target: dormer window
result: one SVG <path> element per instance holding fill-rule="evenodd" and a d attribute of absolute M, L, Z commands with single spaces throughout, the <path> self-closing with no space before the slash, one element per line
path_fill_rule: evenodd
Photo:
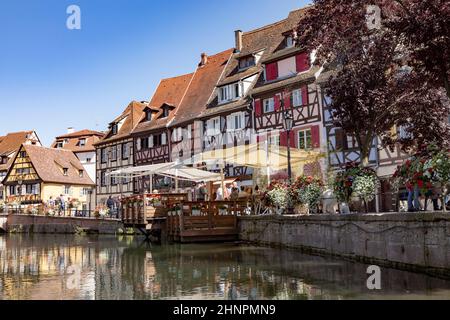
<path fill-rule="evenodd" d="M 64 176 L 68 176 L 68 168 L 63 168 L 63 174 Z"/>
<path fill-rule="evenodd" d="M 239 60 L 239 68 L 240 70 L 249 68 L 253 66 L 255 66 L 255 58 L 253 55 L 251 56 L 244 57 Z"/>
<path fill-rule="evenodd" d="M 237 99 L 241 97 L 242 95 L 241 84 L 239 83 L 234 83 L 219 88 L 219 103 L 224 103 L 232 101 Z"/>
<path fill-rule="evenodd" d="M 176 108 L 172 105 L 166 103 L 161 106 L 162 112 L 159 118 L 161 119 L 166 118 L 170 115 L 170 111 L 175 109 Z"/>
<path fill-rule="evenodd" d="M 79 170 L 79 177 L 82 178 L 83 178 L 84 174 L 84 171 L 83 170 Z"/>
<path fill-rule="evenodd" d="M 149 110 L 148 109 L 145 113 L 145 121 L 151 121 L 152 119 L 152 112 Z"/>
<path fill-rule="evenodd" d="M 59 149 L 63 148 L 64 143 L 62 142 L 64 141 L 58 141 L 56 144 L 56 148 L 60 148 Z"/>
<path fill-rule="evenodd" d="M 117 124 L 113 124 L 111 129 L 112 135 L 116 135 L 118 132 L 118 126 Z"/>
<path fill-rule="evenodd" d="M 168 117 L 170 112 L 169 112 L 168 108 L 164 107 L 166 108 L 163 108 L 162 118 L 164 118 Z"/>
<path fill-rule="evenodd" d="M 286 36 L 285 40 L 286 46 L 286 48 L 289 48 L 294 47 L 294 39 L 292 35 L 288 35 L 290 36 Z"/>
<path fill-rule="evenodd" d="M 86 139 L 84 138 L 81 139 L 80 138 L 78 143 L 79 147 L 83 147 L 86 146 Z"/>

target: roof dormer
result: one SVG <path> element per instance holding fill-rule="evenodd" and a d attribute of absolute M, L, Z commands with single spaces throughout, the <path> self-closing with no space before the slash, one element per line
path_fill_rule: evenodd
<path fill-rule="evenodd" d="M 175 106 L 172 105 L 167 103 L 164 103 L 161 107 L 162 113 L 161 111 L 160 119 L 167 118 L 170 114 L 171 111 L 175 109 Z"/>
<path fill-rule="evenodd" d="M 158 113 L 160 111 L 157 109 L 153 108 L 149 106 L 148 106 L 146 107 L 145 107 L 143 111 L 144 111 L 145 116 L 144 121 L 148 122 L 152 120 L 153 119 L 153 115 Z"/>

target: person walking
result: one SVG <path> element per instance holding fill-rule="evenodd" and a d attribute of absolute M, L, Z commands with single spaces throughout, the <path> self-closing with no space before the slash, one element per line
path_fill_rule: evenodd
<path fill-rule="evenodd" d="M 60 210 L 60 215 L 65 216 L 66 205 L 64 195 L 61 194 L 59 198 L 60 204 L 59 202 Z"/>

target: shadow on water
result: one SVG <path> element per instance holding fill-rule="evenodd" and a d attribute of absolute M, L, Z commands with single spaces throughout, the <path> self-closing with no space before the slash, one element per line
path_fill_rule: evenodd
<path fill-rule="evenodd" d="M 415 299 L 450 299 L 450 282 L 425 275 L 390 269 L 382 269 L 382 290 L 373 292 L 367 289 L 367 265 L 356 263 L 301 254 L 296 251 L 231 244 L 203 244 L 155 246 L 143 242 L 141 238 L 126 237 L 55 235 L 11 235 L 0 237 L 0 299 L 205 299 Z"/>

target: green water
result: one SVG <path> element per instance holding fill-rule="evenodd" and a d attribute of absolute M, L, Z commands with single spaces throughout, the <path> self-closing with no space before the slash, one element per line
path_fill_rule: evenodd
<path fill-rule="evenodd" d="M 90 237 L 55 235 L 12 235 L 0 237 L 0 299 L 49 299 L 53 300 L 68 299 L 218 299 L 222 300 L 275 299 L 450 299 L 450 282 L 424 275 L 382 268 L 382 290 L 372 291 L 367 289 L 367 265 L 301 254 L 295 251 L 230 244 L 147 246 L 140 238 L 126 237 Z"/>

